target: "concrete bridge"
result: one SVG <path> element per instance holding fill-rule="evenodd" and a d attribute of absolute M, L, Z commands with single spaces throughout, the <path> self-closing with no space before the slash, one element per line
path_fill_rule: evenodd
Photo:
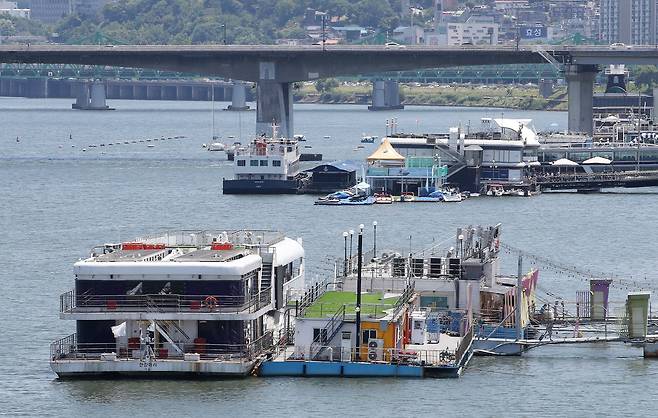
<path fill-rule="evenodd" d="M 521 64 L 550 62 L 557 66 L 563 66 L 569 90 L 569 128 L 573 131 L 592 132 L 592 103 L 593 83 L 600 64 L 658 64 L 658 48 L 652 47 L 571 47 L 567 46 L 529 47 L 487 46 L 434 47 L 418 46 L 397 47 L 373 46 L 273 46 L 267 45 L 239 46 L 79 46 L 38 45 L 34 46 L 0 46 L 0 63 L 61 63 L 115 66 L 199 73 L 258 83 L 257 102 L 257 130 L 265 133 L 273 120 L 279 123 L 284 134 L 293 135 L 292 92 L 291 83 L 335 76 L 344 76 L 368 73 L 411 70 L 416 69 L 480 65 Z"/>

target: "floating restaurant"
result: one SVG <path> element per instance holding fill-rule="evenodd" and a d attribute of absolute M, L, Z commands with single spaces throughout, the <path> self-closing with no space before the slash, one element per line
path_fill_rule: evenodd
<path fill-rule="evenodd" d="M 632 292 L 616 308 L 608 298 L 614 281 L 547 260 L 501 242 L 501 225 L 459 227 L 453 239 L 416 251 L 376 250 L 376 238 L 372 250 L 363 251 L 363 224 L 358 230 L 356 255 L 347 252 L 347 232 L 344 236 L 344 258 L 336 261 L 334 275 L 314 282 L 305 281 L 305 254 L 300 239 L 287 238 L 280 232 L 258 230 L 212 231 L 206 230 L 172 231 L 141 237 L 129 242 L 105 244 L 94 248 L 90 256 L 74 264 L 74 289 L 60 296 L 60 318 L 76 321 L 76 332 L 51 344 L 50 365 L 59 378 L 102 377 L 219 377 L 255 375 L 262 376 L 325 376 L 458 377 L 465 371 L 473 355 L 519 355 L 543 345 L 607 342 L 617 341 L 642 346 L 646 357 L 658 356 L 658 331 L 650 307 L 650 292 Z M 540 293 L 538 268 L 523 269 L 524 260 L 547 266 L 549 270 L 588 277 L 589 289 L 577 292 L 575 303 L 549 292 Z M 516 275 L 501 274 L 503 253 L 518 255 Z"/>

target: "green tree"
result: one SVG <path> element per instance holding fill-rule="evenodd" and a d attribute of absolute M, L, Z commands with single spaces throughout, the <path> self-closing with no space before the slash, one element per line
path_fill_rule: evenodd
<path fill-rule="evenodd" d="M 320 79 L 316 81 L 314 85 L 316 90 L 320 93 L 327 93 L 332 91 L 340 85 L 338 81 L 334 78 L 328 78 L 326 79 Z"/>

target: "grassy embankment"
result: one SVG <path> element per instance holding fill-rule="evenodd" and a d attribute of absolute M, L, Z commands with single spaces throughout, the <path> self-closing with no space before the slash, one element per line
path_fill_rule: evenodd
<path fill-rule="evenodd" d="M 553 95 L 548 98 L 541 97 L 537 86 L 511 86 L 447 85 L 400 85 L 401 101 L 406 105 L 461 106 L 480 107 L 499 107 L 516 109 L 539 110 L 566 110 L 566 88 L 562 87 L 556 89 Z M 295 99 L 302 103 L 330 103 L 363 104 L 369 103 L 372 88 L 370 83 L 356 83 L 342 84 L 328 92 L 319 94 L 312 83 L 303 83 L 295 93 Z"/>

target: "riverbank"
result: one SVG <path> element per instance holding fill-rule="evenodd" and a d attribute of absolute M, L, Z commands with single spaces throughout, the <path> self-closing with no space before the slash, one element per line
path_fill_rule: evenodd
<path fill-rule="evenodd" d="M 545 98 L 540 95 L 537 86 L 531 86 L 439 85 L 408 85 L 400 85 L 400 95 L 402 104 L 407 105 L 484 107 L 495 107 L 524 110 L 567 110 L 567 93 L 565 87 L 558 87 L 550 97 Z M 321 93 L 317 91 L 313 83 L 304 83 L 295 90 L 295 101 L 299 103 L 346 104 L 369 104 L 371 100 L 371 83 L 346 83 Z"/>

